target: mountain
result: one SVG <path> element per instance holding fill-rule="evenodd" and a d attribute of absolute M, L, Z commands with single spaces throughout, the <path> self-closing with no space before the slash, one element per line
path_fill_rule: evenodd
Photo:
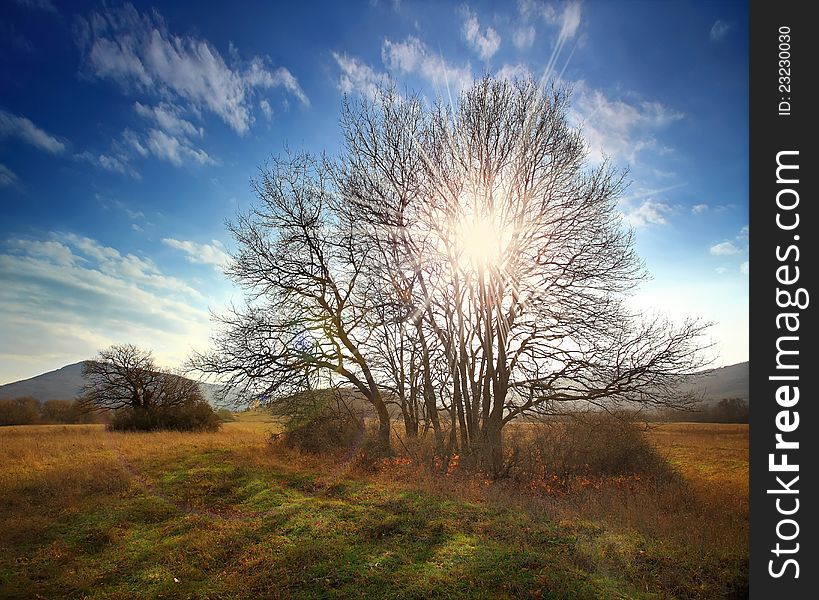
<path fill-rule="evenodd" d="M 706 403 L 712 403 L 727 398 L 736 398 L 749 401 L 749 363 L 748 361 L 707 371 L 696 376 L 687 384 L 683 387 L 685 391 L 692 391 L 696 394 L 703 396 Z"/>
<path fill-rule="evenodd" d="M 78 396 L 81 388 L 85 382 L 82 376 L 82 361 L 34 377 L 0 386 L 0 398 L 31 397 L 41 402 L 49 400 L 72 400 Z"/>
<path fill-rule="evenodd" d="M 80 395 L 81 389 L 85 382 L 82 373 L 83 362 L 78 362 L 31 378 L 11 383 L 0 385 L 0 398 L 31 397 L 41 402 L 54 399 L 61 400 L 72 400 Z M 220 385 L 200 382 L 200 387 L 205 398 L 210 404 L 216 407 L 231 407 L 230 402 L 218 401 L 217 394 L 220 390 Z"/>
<path fill-rule="evenodd" d="M 32 397 L 40 401 L 55 399 L 72 399 L 77 397 L 84 382 L 82 375 L 82 361 L 31 378 L 0 386 L 0 398 Z M 690 391 L 703 396 L 706 402 L 716 402 L 724 398 L 737 398 L 748 401 L 749 397 L 749 362 L 745 362 L 703 372 L 684 386 L 684 391 Z M 218 384 L 200 383 L 203 395 L 214 406 L 232 406 L 230 401 L 217 401 L 217 393 L 221 390 Z"/>

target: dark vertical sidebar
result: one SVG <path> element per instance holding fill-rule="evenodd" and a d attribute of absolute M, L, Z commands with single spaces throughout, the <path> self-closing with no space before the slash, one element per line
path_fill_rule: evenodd
<path fill-rule="evenodd" d="M 814 111 L 818 111 L 816 74 L 819 51 L 819 30 L 808 14 L 810 3 L 755 1 L 750 2 L 750 375 L 750 598 L 806 599 L 819 597 L 819 533 L 816 528 L 819 439 L 819 417 L 817 392 L 819 344 L 815 313 L 819 304 L 819 292 L 816 288 L 816 239 L 819 234 L 819 218 L 815 209 L 818 177 Z"/>

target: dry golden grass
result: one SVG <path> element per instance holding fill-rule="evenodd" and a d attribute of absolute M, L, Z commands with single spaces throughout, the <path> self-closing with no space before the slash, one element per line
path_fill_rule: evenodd
<path fill-rule="evenodd" d="M 319 570 L 337 568 L 344 544 L 356 544 L 350 564 L 371 555 L 392 530 L 375 515 L 386 506 L 400 506 L 410 498 L 409 513 L 395 512 L 409 540 L 429 535 L 428 520 L 442 523 L 434 538 L 448 541 L 435 552 L 451 552 L 454 558 L 435 559 L 443 566 L 465 553 L 488 552 L 485 561 L 507 561 L 511 570 L 523 568 L 518 561 L 547 561 L 550 575 L 532 579 L 525 569 L 516 574 L 488 573 L 480 588 L 463 587 L 443 574 L 419 579 L 413 584 L 434 594 L 493 596 L 494 585 L 510 576 L 514 590 L 553 591 L 552 597 L 660 597 L 741 597 L 747 558 L 748 428 L 742 425 L 668 424 L 651 427 L 647 436 L 682 476 L 671 482 L 636 477 L 579 478 L 551 491 L 517 481 L 491 482 L 452 467 L 446 476 L 400 457 L 373 470 L 363 470 L 354 460 L 304 455 L 271 447 L 268 441 L 277 424 L 258 415 L 242 415 L 217 433 L 112 433 L 97 425 L 0 427 L 0 597 L 25 597 L 31 585 L 46 597 L 75 596 L 105 583 L 107 592 L 88 594 L 103 597 L 139 597 L 141 589 L 174 589 L 160 563 L 169 560 L 203 578 L 185 594 L 189 597 L 233 597 L 232 592 L 204 593 L 202 589 L 237 589 L 258 578 L 258 569 L 280 572 L 279 597 L 315 597 L 315 581 L 292 580 L 301 561 Z M 241 500 L 267 485 L 276 495 L 271 519 L 305 522 L 286 537 L 275 537 L 277 548 L 293 549 L 285 563 L 268 564 L 269 526 L 254 511 L 266 502 L 264 494 Z M 356 592 L 359 567 L 351 568 L 349 594 L 378 597 L 385 582 L 369 570 L 370 591 Z M 136 556 L 136 550 L 158 562 L 153 571 L 124 557 L 107 566 L 100 556 Z M 135 539 L 177 535 L 176 542 L 136 547 Z M 427 551 L 396 539 L 393 557 L 409 549 L 425 557 Z M 184 524 L 192 519 L 208 525 L 194 531 Z M 316 556 L 295 552 L 300 544 L 308 544 Z M 110 524 L 94 524 L 116 514 L 127 515 Z M 317 506 L 310 495 L 331 494 Z M 279 481 L 289 481 L 282 492 L 276 492 Z M 340 529 L 327 529 L 335 518 Z M 232 567 L 220 571 L 219 560 Z M 418 511 L 426 516 L 415 525 Z M 348 514 L 352 521 L 337 521 Z"/>

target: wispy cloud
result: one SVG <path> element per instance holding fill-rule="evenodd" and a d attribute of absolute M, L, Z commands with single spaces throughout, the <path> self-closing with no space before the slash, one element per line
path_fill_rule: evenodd
<path fill-rule="evenodd" d="M 204 151 L 189 144 L 186 138 L 182 137 L 177 137 L 158 129 L 150 129 L 147 134 L 146 143 L 147 147 L 153 155 L 162 160 L 166 160 L 176 166 L 182 165 L 184 161 L 190 160 L 200 164 L 215 164 L 215 161 Z"/>
<path fill-rule="evenodd" d="M 140 174 L 130 165 L 128 157 L 122 154 L 118 156 L 111 154 L 106 154 L 102 153 L 98 154 L 89 151 L 85 151 L 75 155 L 75 158 L 89 163 L 105 170 L 130 176 L 135 179 L 141 179 Z"/>
<path fill-rule="evenodd" d="M 254 122 L 253 99 L 258 89 L 282 88 L 306 106 L 310 101 L 291 72 L 283 67 L 270 67 L 268 59 L 256 56 L 244 63 L 238 60 L 238 53 L 230 66 L 210 41 L 200 38 L 171 34 L 159 13 L 141 14 L 129 3 L 120 8 L 105 7 L 88 18 L 78 18 L 75 25 L 76 36 L 84 60 L 84 71 L 87 75 L 116 82 L 127 92 L 133 90 L 187 102 L 198 110 L 207 110 L 218 116 L 239 134 L 245 134 Z"/>
<path fill-rule="evenodd" d="M 10 187 L 15 186 L 18 182 L 18 178 L 16 174 L 10 169 L 1 163 L 0 164 L 0 187 Z"/>
<path fill-rule="evenodd" d="M 564 41 L 574 38 L 578 30 L 581 23 L 582 8 L 580 1 L 571 1 L 566 3 L 564 9 L 559 18 L 560 28 L 559 39 Z"/>
<path fill-rule="evenodd" d="M 366 97 L 374 97 L 380 87 L 389 81 L 389 76 L 385 73 L 378 72 L 359 59 L 343 53 L 332 52 L 333 57 L 341 70 L 341 74 L 337 83 L 338 90 L 346 94 L 358 93 Z"/>
<path fill-rule="evenodd" d="M 530 48 L 534 43 L 536 35 L 535 27 L 531 25 L 524 25 L 514 29 L 512 38 L 514 46 L 520 50 L 524 50 Z"/>
<path fill-rule="evenodd" d="M 164 273 L 150 260 L 119 251 L 90 238 L 69 234 L 53 233 L 49 239 L 11 239 L 0 250 L 0 277 L 5 283 L 0 289 L 0 361 L 0 376 L 6 377 L 56 361 L 56 366 L 92 356 L 98 349 L 112 343 L 132 342 L 153 347 L 162 361 L 178 362 L 183 360 L 190 345 L 206 344 L 210 327 L 203 296 L 184 282 Z"/>
<path fill-rule="evenodd" d="M 607 156 L 620 160 L 635 162 L 640 152 L 650 149 L 655 151 L 664 152 L 663 148 L 656 138 L 656 132 L 684 118 L 684 114 L 655 101 L 639 100 L 632 102 L 607 97 L 601 90 L 592 88 L 583 81 L 575 82 L 572 108 L 570 116 L 576 125 L 581 126 L 590 151 L 590 158 L 598 163 Z"/>
<path fill-rule="evenodd" d="M 495 77 L 498 79 L 506 79 L 511 81 L 516 80 L 523 80 L 532 77 L 532 73 L 526 65 L 519 63 L 515 64 L 505 64 L 496 72 Z"/>
<path fill-rule="evenodd" d="M 740 266 L 740 272 L 745 275 L 749 275 L 749 261 L 745 260 Z"/>
<path fill-rule="evenodd" d="M 709 205 L 704 203 L 700 203 L 702 204 L 697 204 L 692 207 L 691 210 L 692 214 L 696 215 L 701 214 L 709 210 Z"/>
<path fill-rule="evenodd" d="M 259 102 L 259 106 L 265 116 L 269 120 L 271 120 L 273 116 L 273 110 L 269 102 L 265 99 L 261 99 Z"/>
<path fill-rule="evenodd" d="M 730 25 L 720 20 L 716 20 L 712 26 L 709 33 L 710 40 L 713 42 L 719 42 L 723 40 L 731 28 Z"/>
<path fill-rule="evenodd" d="M 382 46 L 382 60 L 389 70 L 401 74 L 414 74 L 421 77 L 434 87 L 438 91 L 445 92 L 447 86 L 453 92 L 458 92 L 470 86 L 473 81 L 472 71 L 469 64 L 459 67 L 447 62 L 443 57 L 431 52 L 421 40 L 413 36 L 409 36 L 402 42 L 394 42 L 386 38 Z"/>
<path fill-rule="evenodd" d="M 740 248 L 735 245 L 732 241 L 727 240 L 713 245 L 712 245 L 709 250 L 712 255 L 719 256 L 730 256 L 738 254 L 741 252 Z"/>
<path fill-rule="evenodd" d="M 152 107 L 136 102 L 134 106 L 135 111 L 153 125 L 146 135 L 141 136 L 131 131 L 127 135 L 129 145 L 142 157 L 150 153 L 161 160 L 167 161 L 179 167 L 187 160 L 200 164 L 215 164 L 215 160 L 204 150 L 200 148 L 193 142 L 193 138 L 203 138 L 204 130 L 183 117 L 183 110 L 174 104 L 164 103 Z"/>
<path fill-rule="evenodd" d="M 51 0 L 15 0 L 18 5 L 37 10 L 42 10 L 50 13 L 57 14 L 58 12 L 56 7 Z"/>
<path fill-rule="evenodd" d="M 469 46 L 482 60 L 487 61 L 497 52 L 501 44 L 501 36 L 491 27 L 481 28 L 478 18 L 475 12 L 470 9 L 468 5 L 465 4 L 460 7 L 459 12 L 463 20 L 462 31 L 463 36 Z"/>
<path fill-rule="evenodd" d="M 184 252 L 187 262 L 209 265 L 213 267 L 220 272 L 226 266 L 230 259 L 229 255 L 226 251 L 222 243 L 217 240 L 212 240 L 210 244 L 169 238 L 163 238 L 162 243 L 170 247 Z"/>
<path fill-rule="evenodd" d="M 5 137 L 15 137 L 28 144 L 45 151 L 53 154 L 57 154 L 62 152 L 66 149 L 66 145 L 56 137 L 44 131 L 27 118 L 22 116 L 13 114 L 0 108 L 0 136 Z"/>
<path fill-rule="evenodd" d="M 651 200 L 647 200 L 636 207 L 626 209 L 623 214 L 625 221 L 635 228 L 643 228 L 652 225 L 664 225 L 668 222 L 666 217 L 674 211 L 673 207 L 665 203 Z"/>
<path fill-rule="evenodd" d="M 182 110 L 177 106 L 164 102 L 152 107 L 144 105 L 139 102 L 134 102 L 134 109 L 140 116 L 154 122 L 158 126 L 167 133 L 190 137 L 202 137 L 205 131 L 200 127 L 196 127 L 189 121 L 182 117 Z"/>

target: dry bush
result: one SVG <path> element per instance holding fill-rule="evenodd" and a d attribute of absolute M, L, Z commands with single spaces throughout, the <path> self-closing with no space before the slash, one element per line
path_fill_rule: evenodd
<path fill-rule="evenodd" d="M 193 432 L 213 432 L 218 430 L 221 425 L 221 420 L 217 414 L 207 402 L 201 401 L 190 401 L 180 405 L 168 406 L 158 406 L 146 408 L 122 408 L 114 411 L 109 428 L 116 431 L 142 431 L 171 430 Z"/>
<path fill-rule="evenodd" d="M 507 473 L 514 476 L 529 478 L 548 475 L 567 476 L 624 476 L 639 475 L 665 479 L 673 474 L 667 463 L 646 437 L 644 426 L 626 413 L 588 412 L 543 422 L 524 424 L 511 428 L 508 437 Z"/>
<path fill-rule="evenodd" d="M 359 447 L 364 437 L 364 419 L 339 398 L 310 396 L 302 399 L 310 406 L 303 406 L 301 410 L 289 418 L 285 424 L 285 430 L 280 434 L 274 434 L 273 439 L 288 448 L 314 454 L 322 454 L 344 452 Z"/>

